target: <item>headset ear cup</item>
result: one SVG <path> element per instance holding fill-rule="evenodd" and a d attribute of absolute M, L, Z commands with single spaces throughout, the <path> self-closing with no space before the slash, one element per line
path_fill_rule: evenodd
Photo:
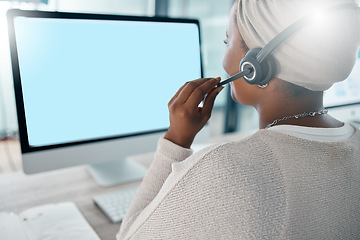
<path fill-rule="evenodd" d="M 256 57 L 258 53 L 261 49 L 255 48 L 257 49 L 251 49 L 241 61 L 239 68 L 240 72 L 250 68 L 254 70 L 253 71 L 243 77 L 246 82 L 250 84 L 257 84 L 262 77 L 263 73 L 262 68 L 260 64 L 256 59 Z"/>
<path fill-rule="evenodd" d="M 264 60 L 262 64 L 261 64 L 264 70 L 263 73 L 265 73 L 263 80 L 262 80 L 257 84 L 260 85 L 265 85 L 269 83 L 274 77 L 276 74 L 276 67 L 275 60 L 270 53 Z"/>
<path fill-rule="evenodd" d="M 257 61 L 256 57 L 261 50 L 261 48 L 255 48 L 250 50 L 242 60 L 240 64 L 240 71 L 243 71 L 249 68 L 253 68 L 253 72 L 243 77 L 246 82 L 253 85 L 264 85 L 268 83 L 275 75 L 275 62 L 274 58 L 270 55 L 267 56 L 265 60 L 261 63 Z"/>

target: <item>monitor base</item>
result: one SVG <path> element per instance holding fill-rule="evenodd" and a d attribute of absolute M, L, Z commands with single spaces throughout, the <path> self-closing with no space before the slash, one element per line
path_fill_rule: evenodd
<path fill-rule="evenodd" d="M 129 182 L 142 180 L 145 175 L 147 171 L 147 168 L 138 163 L 133 161 L 129 159 L 124 159 L 120 160 L 107 162 L 104 162 L 92 164 L 87 166 L 89 172 L 98 184 L 103 187 L 108 187 L 117 185 Z"/>

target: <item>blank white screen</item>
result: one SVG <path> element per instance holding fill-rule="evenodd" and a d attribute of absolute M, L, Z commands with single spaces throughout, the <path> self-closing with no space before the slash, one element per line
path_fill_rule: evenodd
<path fill-rule="evenodd" d="M 110 137 L 163 129 L 169 126 L 167 103 L 181 85 L 187 81 L 201 77 L 201 66 L 198 28 L 196 24 L 117 21 L 32 18 L 16 17 L 14 22 L 26 119 L 29 143 L 32 146 L 42 146 Z"/>

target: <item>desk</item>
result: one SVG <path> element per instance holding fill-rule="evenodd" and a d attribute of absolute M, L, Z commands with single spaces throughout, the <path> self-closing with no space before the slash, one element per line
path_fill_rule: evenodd
<path fill-rule="evenodd" d="M 22 172 L 5 173 L 0 175 L 0 211 L 11 211 L 18 213 L 31 207 L 46 204 L 67 201 L 71 201 L 75 203 L 83 215 L 97 233 L 102 240 L 114 240 L 116 234 L 119 230 L 120 224 L 113 224 L 108 219 L 92 201 L 92 197 L 95 195 L 118 190 L 122 188 L 132 186 L 139 183 L 132 183 L 106 188 L 101 187 L 92 179 L 85 166 L 81 166 L 60 170 L 32 175 L 26 175 Z"/>

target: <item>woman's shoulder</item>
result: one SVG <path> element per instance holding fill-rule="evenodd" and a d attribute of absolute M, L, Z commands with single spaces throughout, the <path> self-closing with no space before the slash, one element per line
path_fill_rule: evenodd
<path fill-rule="evenodd" d="M 183 172 L 185 169 L 189 170 L 195 167 L 198 168 L 204 168 L 208 169 L 213 168 L 219 170 L 224 168 L 228 168 L 239 169 L 237 168 L 246 169 L 241 165 L 255 164 L 255 162 L 260 162 L 266 160 L 264 159 L 270 160 L 269 152 L 266 142 L 271 136 L 266 131 L 260 130 L 244 138 L 228 142 L 215 144 L 202 149 L 198 151 L 183 161 L 173 164 L 173 170 L 177 171 L 178 170 Z"/>
<path fill-rule="evenodd" d="M 325 142 L 306 139 L 281 132 L 273 131 L 262 129 L 249 136 L 237 140 L 219 144 L 208 147 L 194 154 L 189 158 L 189 162 L 194 161 L 205 161 L 209 164 L 213 164 L 217 161 L 221 161 L 222 165 L 228 164 L 233 164 L 234 160 L 239 165 L 246 164 L 246 165 L 272 161 L 280 160 L 281 156 L 292 154 L 295 158 L 298 153 L 307 152 L 309 148 L 314 149 L 333 149 L 335 145 L 339 148 L 348 148 L 352 145 L 360 145 L 360 131 L 357 127 L 352 136 L 345 140 L 337 142 Z"/>
<path fill-rule="evenodd" d="M 266 130 L 259 130 L 254 133 L 245 137 L 227 142 L 211 146 L 199 152 L 204 156 L 209 155 L 231 155 L 235 152 L 241 152 L 243 156 L 247 154 L 254 154 L 258 153 L 262 154 L 262 152 L 266 150 L 266 143 L 270 141 L 275 141 L 276 139 L 281 137 L 279 134 L 270 132 Z"/>
<path fill-rule="evenodd" d="M 183 161 L 175 164 L 174 168 L 183 168 L 190 169 L 196 165 L 200 167 L 202 162 L 206 163 L 207 168 L 212 167 L 216 168 L 233 167 L 240 169 L 246 169 L 246 167 L 261 166 L 262 163 L 266 162 L 268 163 L 278 161 L 287 161 L 290 156 L 294 159 L 299 155 L 308 153 L 311 148 L 313 152 L 317 149 L 328 149 L 330 153 L 335 145 L 337 149 L 342 148 L 348 148 L 352 145 L 359 145 L 360 141 L 360 130 L 356 129 L 355 133 L 350 138 L 345 141 L 337 142 L 323 142 L 306 139 L 290 135 L 285 133 L 267 130 L 259 130 L 253 134 L 244 138 L 224 143 L 216 144 L 202 149 Z"/>

